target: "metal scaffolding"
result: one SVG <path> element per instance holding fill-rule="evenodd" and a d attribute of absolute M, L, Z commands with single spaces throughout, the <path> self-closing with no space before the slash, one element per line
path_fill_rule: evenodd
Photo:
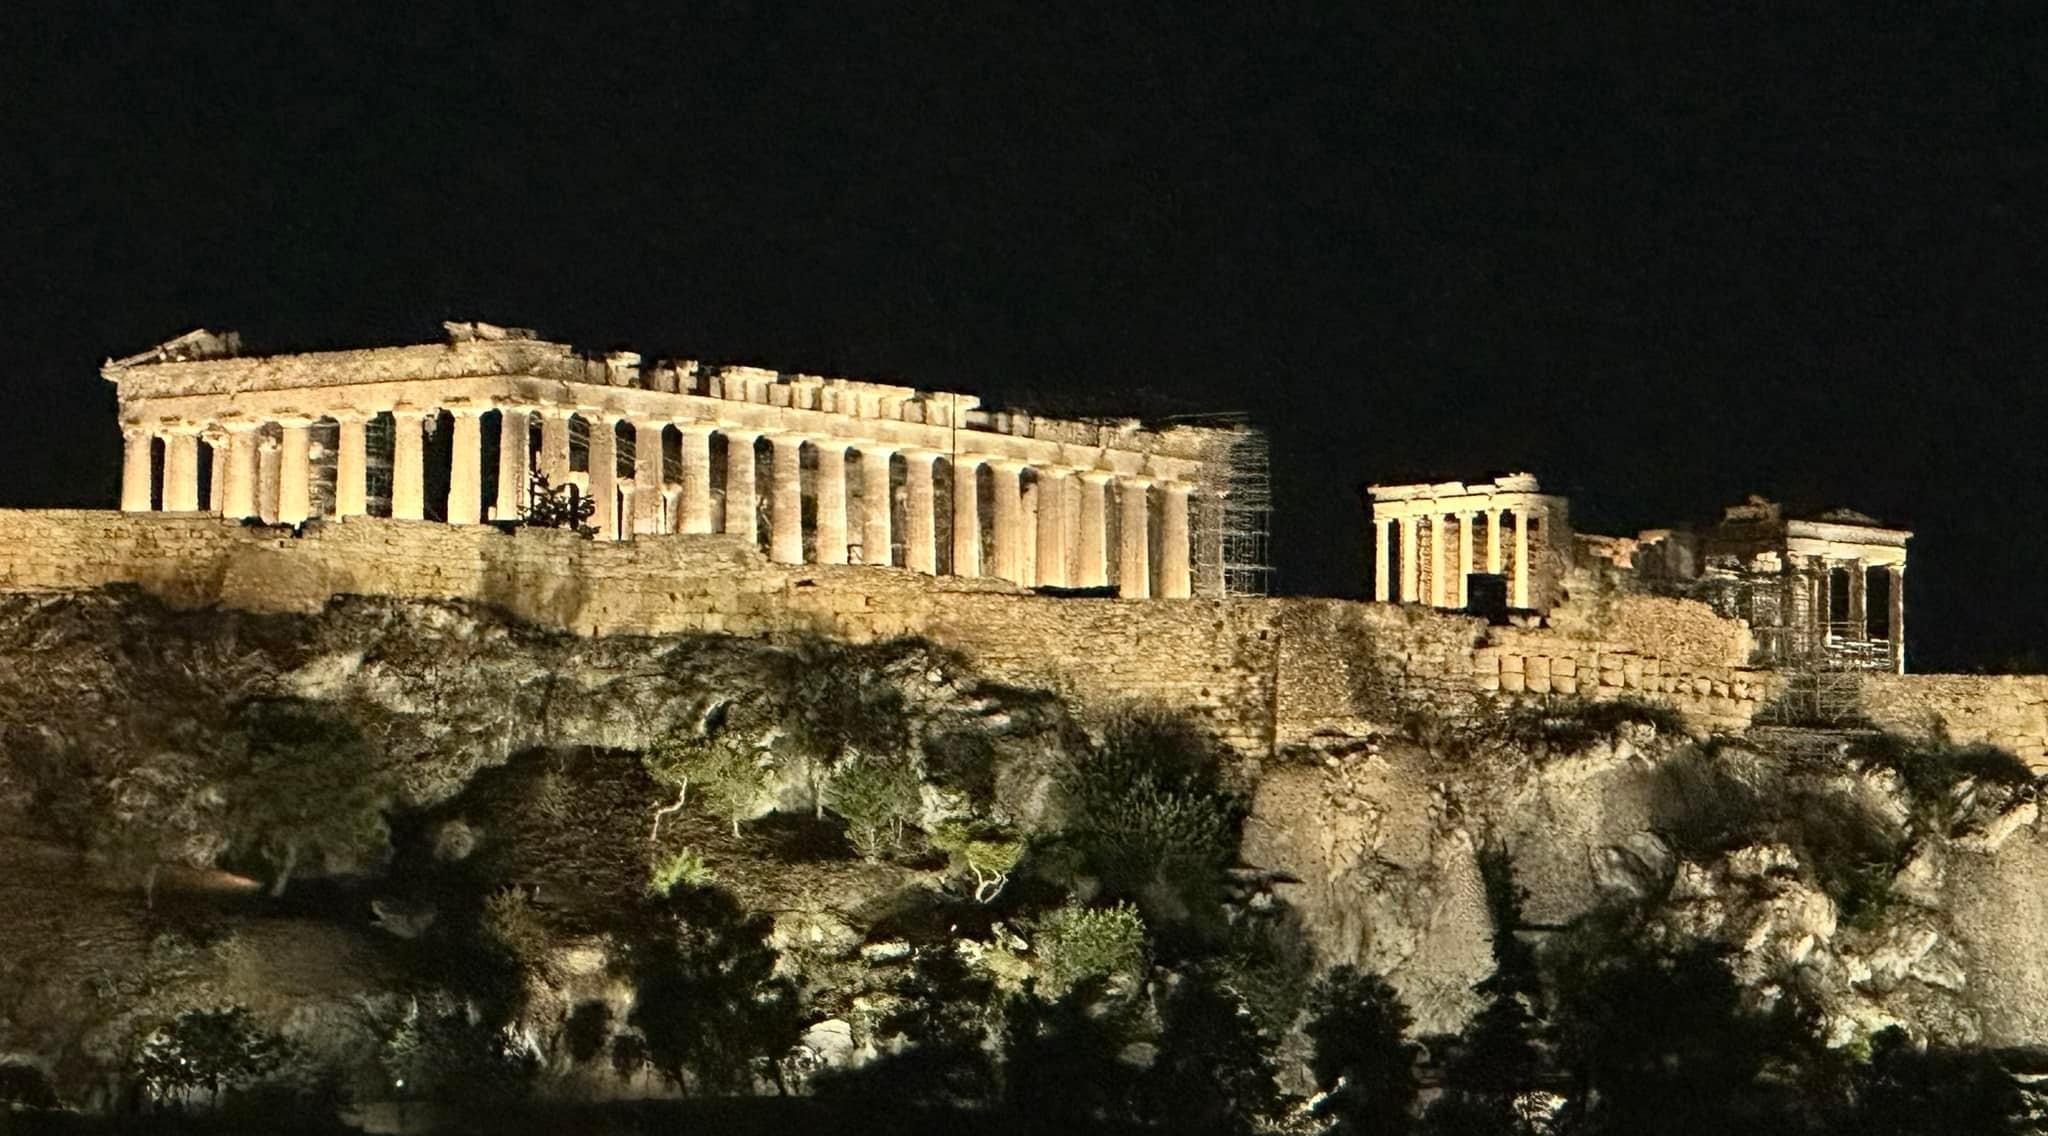
<path fill-rule="evenodd" d="M 1217 560 L 1195 564 L 1197 594 L 1233 596 L 1270 594 L 1272 583 L 1269 530 L 1271 505 L 1269 440 L 1264 431 L 1250 425 L 1244 412 L 1176 416 L 1166 422 L 1210 429 L 1219 432 L 1211 453 L 1202 464 L 1193 526 L 1196 549 L 1217 549 Z"/>

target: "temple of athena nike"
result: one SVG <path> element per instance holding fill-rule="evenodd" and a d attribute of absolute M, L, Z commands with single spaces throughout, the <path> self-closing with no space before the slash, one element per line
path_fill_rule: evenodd
<path fill-rule="evenodd" d="M 121 508 L 129 512 L 208 513 L 280 524 L 365 515 L 469 525 L 521 520 L 538 483 L 589 497 L 597 540 L 619 541 L 650 533 L 749 533 L 777 563 L 886 564 L 923 573 L 997 577 L 1030 587 L 1115 588 L 1125 598 L 1219 595 L 1243 589 L 1226 552 L 1232 470 L 1255 431 L 1229 426 L 1146 427 L 1133 420 L 1069 421 L 984 409 L 973 396 L 744 367 L 648 360 L 623 351 L 594 358 L 521 329 L 452 322 L 445 343 L 243 358 L 236 336 L 197 331 L 102 369 L 117 388 L 125 447 Z"/>

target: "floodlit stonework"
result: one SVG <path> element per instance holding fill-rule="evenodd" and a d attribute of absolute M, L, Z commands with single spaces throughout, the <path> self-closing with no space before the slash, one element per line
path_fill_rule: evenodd
<path fill-rule="evenodd" d="M 1541 493 L 1535 477 L 1520 472 L 1477 485 L 1453 482 L 1371 487 L 1375 599 L 1478 611 L 1488 609 L 1472 592 L 1490 580 L 1503 587 L 1509 609 L 1547 614 L 1569 597 L 1572 582 L 1697 599 L 1752 628 L 1755 664 L 1782 668 L 1904 673 L 1904 581 L 1909 533 L 1850 510 L 1834 510 L 1813 518 L 1788 517 L 1778 504 L 1754 495 L 1707 529 L 1657 529 L 1626 538 L 1576 533 L 1569 528 L 1566 499 Z"/>
<path fill-rule="evenodd" d="M 1221 528 L 1194 522 L 1216 508 L 1215 475 L 1237 432 L 1193 425 L 1149 430 L 1135 421 L 1066 421 L 983 409 L 975 396 L 742 367 L 648 360 L 623 351 L 592 359 L 524 329 L 449 323 L 446 343 L 244 358 L 236 336 L 197 331 L 103 368 L 118 389 L 125 450 L 121 507 L 125 512 L 206 513 L 282 524 L 369 515 L 470 525 L 523 517 L 534 472 L 593 501 L 596 538 L 612 542 L 672 533 L 729 533 L 759 542 L 777 563 L 870 564 L 1045 587 L 1115 587 L 1125 599 L 1222 594 L 1225 583 Z"/>

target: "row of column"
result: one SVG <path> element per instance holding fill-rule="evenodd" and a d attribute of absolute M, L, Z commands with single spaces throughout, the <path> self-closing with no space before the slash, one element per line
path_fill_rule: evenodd
<path fill-rule="evenodd" d="M 1807 605 L 1813 626 L 1825 637 L 1833 632 L 1833 576 L 1836 569 L 1844 570 L 1847 587 L 1846 616 L 1853 639 L 1872 640 L 1868 602 L 1868 576 L 1871 566 L 1859 559 L 1839 560 L 1817 558 L 1809 562 L 1805 586 L 1810 589 Z M 1904 673 L 1904 564 L 1882 565 L 1887 574 L 1886 635 L 1894 671 Z"/>
<path fill-rule="evenodd" d="M 938 572 L 935 469 L 940 452 L 652 418 L 585 415 L 590 425 L 586 490 L 596 506 L 591 524 L 603 536 L 667 532 L 664 430 L 674 424 L 681 432 L 679 493 L 672 528 L 682 533 L 753 532 L 760 494 L 756 486 L 755 443 L 765 436 L 772 447 L 767 488 L 771 560 L 803 563 L 801 449 L 817 447 L 815 545 L 818 563 L 846 564 L 850 540 L 845 457 L 858 451 L 862 502 L 858 540 L 869 560 L 893 547 L 891 460 L 900 454 L 906 462 L 904 526 L 905 568 L 927 573 Z M 952 565 L 955 575 L 997 577 L 1028 585 L 1095 587 L 1109 583 L 1107 487 L 1117 484 L 1119 538 L 1115 578 L 1126 598 L 1152 595 L 1150 491 L 1160 489 L 1158 595 L 1184 598 L 1192 593 L 1188 483 L 1102 471 L 1040 466 L 1003 458 L 952 454 Z M 238 421 L 207 430 L 196 427 L 130 430 L 126 436 L 122 509 L 147 512 L 152 504 L 152 440 L 165 438 L 162 508 L 174 512 L 199 511 L 198 443 L 204 433 L 214 447 L 214 510 L 233 518 L 258 516 L 260 421 Z M 511 519 L 524 515 L 533 463 L 552 486 L 571 482 L 569 410 L 502 408 L 494 516 Z M 453 408 L 447 511 L 449 524 L 476 524 L 484 521 L 482 419 L 490 408 Z M 439 410 L 393 409 L 391 517 L 404 520 L 424 519 L 424 426 Z M 296 525 L 311 516 L 311 418 L 279 419 L 275 520 Z M 339 424 L 334 512 L 339 518 L 367 514 L 367 414 L 331 415 Z M 728 460 L 722 517 L 712 517 L 712 434 L 725 437 Z M 620 484 L 616 426 L 622 420 L 634 429 L 631 482 Z M 983 548 L 978 472 L 985 464 L 993 481 L 991 533 Z M 533 447 L 530 413 L 540 416 L 540 444 Z"/>
<path fill-rule="evenodd" d="M 1517 507 L 1375 518 L 1375 598 L 1380 602 L 1428 602 L 1431 606 L 1463 608 L 1469 605 L 1469 577 L 1475 570 L 1474 537 L 1482 517 L 1486 518 L 1485 572 L 1496 575 L 1503 571 L 1502 529 L 1505 515 L 1514 517 L 1514 556 L 1510 568 L 1510 605 L 1517 609 L 1530 607 L 1532 569 L 1530 533 L 1535 510 Z M 1459 529 L 1455 578 L 1447 580 L 1447 527 L 1454 522 Z M 1421 580 L 1420 529 L 1423 521 L 1428 521 L 1431 570 L 1427 581 Z M 1397 580 L 1390 564 L 1393 545 L 1392 526 L 1399 523 L 1399 572 Z"/>

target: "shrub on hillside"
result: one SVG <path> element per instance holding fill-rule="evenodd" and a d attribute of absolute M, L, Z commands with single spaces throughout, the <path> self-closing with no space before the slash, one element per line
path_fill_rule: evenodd
<path fill-rule="evenodd" d="M 282 894 L 298 866 L 307 858 L 322 857 L 359 865 L 382 857 L 388 849 L 389 834 L 383 813 L 390 796 L 372 746 L 350 722 L 316 704 L 295 700 L 269 700 L 249 703 L 240 714 L 241 759 L 228 780 L 226 823 L 234 847 L 260 855 L 273 869 L 271 894 Z"/>
<path fill-rule="evenodd" d="M 1088 908 L 1072 904 L 1050 913 L 1040 928 L 1034 945 L 1040 954 L 1040 989 L 1055 999 L 1089 982 L 1134 978 L 1142 971 L 1146 958 L 1146 925 L 1135 907 L 1125 903 L 1106 908 Z"/>
<path fill-rule="evenodd" d="M 1625 726 L 1645 726 L 1662 736 L 1683 737 L 1688 733 L 1683 717 L 1672 705 L 1631 697 L 1597 701 L 1578 696 L 1547 695 L 1539 699 L 1514 702 L 1503 712 L 1502 731 L 1509 740 L 1523 747 L 1559 754 L 1577 753 L 1613 736 Z"/>
<path fill-rule="evenodd" d="M 904 827 L 918 817 L 920 802 L 920 780 L 906 759 L 860 758 L 832 772 L 822 791 L 824 807 L 847 822 L 848 838 L 863 858 L 874 862 L 902 846 Z"/>
<path fill-rule="evenodd" d="M 189 1009 L 178 1014 L 173 1020 L 143 1040 L 133 1067 L 150 1098 L 159 1105 L 183 1103 L 190 1094 L 204 1092 L 210 1106 L 218 1108 L 222 1091 L 249 1084 L 274 1072 L 286 1058 L 285 1044 L 276 1035 L 257 1026 L 245 1007 L 235 1006 L 216 1009 Z"/>

